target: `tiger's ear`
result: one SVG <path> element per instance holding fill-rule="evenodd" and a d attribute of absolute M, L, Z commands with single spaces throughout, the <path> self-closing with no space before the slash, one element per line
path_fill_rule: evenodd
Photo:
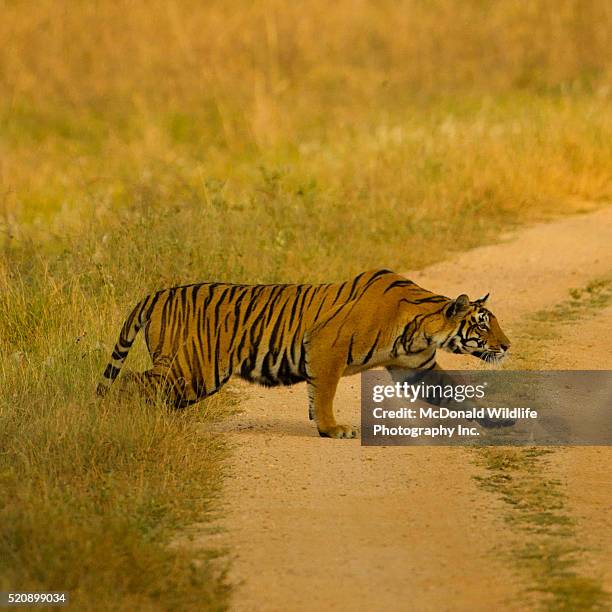
<path fill-rule="evenodd" d="M 469 310 L 470 306 L 470 302 L 469 297 L 465 294 L 463 294 L 454 300 L 447 306 L 445 314 L 447 318 L 454 318 L 460 316 L 464 314 Z"/>
<path fill-rule="evenodd" d="M 481 306 L 485 304 L 490 294 L 488 292 L 486 295 L 476 300 L 475 300 L 474 304 L 480 306 Z"/>

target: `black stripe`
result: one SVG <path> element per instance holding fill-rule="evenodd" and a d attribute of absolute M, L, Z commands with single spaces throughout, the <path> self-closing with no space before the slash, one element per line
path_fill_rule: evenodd
<path fill-rule="evenodd" d="M 310 380 L 310 376 L 308 374 L 307 370 L 307 366 L 306 349 L 304 343 L 302 343 L 300 353 L 300 357 L 298 365 L 298 372 L 300 376 L 302 376 L 304 380 Z"/>
<path fill-rule="evenodd" d="M 109 363 L 106 367 L 103 374 L 104 377 L 111 380 L 115 380 L 118 375 L 120 372 L 120 368 L 115 367 L 111 364 Z"/>
<path fill-rule="evenodd" d="M 373 344 L 367 354 L 363 362 L 361 363 L 364 365 L 368 363 L 372 356 L 378 343 L 381 333 L 380 329 L 377 334 L 376 338 Z"/>
<path fill-rule="evenodd" d="M 338 300 L 339 299 L 341 294 L 347 283 L 348 282 L 345 282 L 341 284 L 337 292 L 331 305 L 335 305 Z"/>
<path fill-rule="evenodd" d="M 295 373 L 291 367 L 285 350 L 282 356 L 281 361 L 278 372 L 277 378 L 280 383 L 284 385 L 291 385 L 303 381 L 303 377 Z"/>
<path fill-rule="evenodd" d="M 275 312 L 275 308 L 280 299 L 283 294 L 285 287 L 283 286 L 275 286 L 272 292 L 276 291 L 276 294 L 273 293 L 270 297 L 265 307 L 268 309 L 266 320 L 266 326 L 270 324 Z"/>
<path fill-rule="evenodd" d="M 220 309 L 222 304 L 225 300 L 226 296 L 230 290 L 228 288 L 224 288 L 222 293 L 215 305 L 214 312 L 214 326 L 215 330 L 218 330 L 219 324 L 219 319 Z"/>
<path fill-rule="evenodd" d="M 435 296 L 431 296 L 424 298 L 414 299 L 402 298 L 399 303 L 405 302 L 411 304 L 437 303 L 448 302 L 448 298 L 441 296 L 433 295 Z"/>
<path fill-rule="evenodd" d="M 347 360 L 347 365 L 351 365 L 353 363 L 352 346 L 353 348 L 354 335 L 352 335 L 350 339 Z"/>
<path fill-rule="evenodd" d="M 141 324 L 143 312 L 144 312 L 149 299 L 150 299 L 150 296 L 145 297 L 140 304 L 140 307 L 137 314 L 136 318 L 140 326 L 140 324 Z"/>
<path fill-rule="evenodd" d="M 264 288 L 263 286 L 257 286 L 252 289 L 252 294 L 247 307 L 244 314 L 243 323 L 247 324 L 248 319 L 254 308 L 258 305 L 259 301 L 258 299 L 262 292 L 263 292 Z"/>
<path fill-rule="evenodd" d="M 316 286 L 312 285 L 306 290 L 311 293 L 310 298 L 307 305 L 306 306 L 306 310 L 308 310 L 314 300 L 320 289 L 321 288 Z"/>
<path fill-rule="evenodd" d="M 315 315 L 313 320 L 314 322 L 318 321 L 319 316 L 324 306 L 326 301 L 327 295 L 324 295 L 317 311 Z"/>
<path fill-rule="evenodd" d="M 413 281 L 407 280 L 400 280 L 394 281 L 386 288 L 385 289 L 383 293 L 385 293 L 397 287 L 417 286 L 416 285 Z"/>
<path fill-rule="evenodd" d="M 261 373 L 261 382 L 265 385 L 273 386 L 276 382 L 276 380 L 272 373 L 271 369 L 274 365 L 274 358 L 271 352 L 268 352 L 265 356 L 262 362 Z"/>
<path fill-rule="evenodd" d="M 111 356 L 113 360 L 121 360 L 125 359 L 128 354 L 128 350 L 123 351 L 119 349 L 120 348 L 116 345 Z"/>
<path fill-rule="evenodd" d="M 206 387 L 202 367 L 200 356 L 198 349 L 198 343 L 192 338 L 192 359 L 191 370 L 198 389 L 203 382 L 203 387 L 202 392 L 205 396 L 206 392 Z"/>
<path fill-rule="evenodd" d="M 284 323 L 283 315 L 289 300 L 286 300 L 282 306 L 274 325 L 270 335 L 269 345 L 269 349 L 276 355 L 278 351 L 277 346 L 280 347 L 282 344 L 282 338 L 283 334 L 281 332 L 281 337 L 277 339 L 278 332 L 280 328 Z"/>
<path fill-rule="evenodd" d="M 205 325 L 206 327 L 205 332 L 207 347 L 207 355 L 209 363 L 217 357 L 212 353 L 211 345 L 211 331 L 210 327 L 211 319 L 209 316 L 205 316 Z"/>
<path fill-rule="evenodd" d="M 187 304 L 187 294 L 188 288 L 186 287 L 182 287 L 180 293 L 180 302 L 183 309 L 185 309 Z"/>
<path fill-rule="evenodd" d="M 295 294 L 293 298 L 293 303 L 289 317 L 289 326 L 290 328 L 293 324 L 298 304 L 300 300 L 300 296 L 302 293 L 302 285 L 297 285 Z"/>
<path fill-rule="evenodd" d="M 171 306 L 171 298 L 169 292 L 163 292 L 166 293 L 165 297 L 165 301 L 163 305 L 161 310 L 160 321 L 158 344 L 155 350 L 156 353 L 161 353 L 163 349 L 165 340 L 166 333 L 168 325 L 167 320 L 169 310 Z M 161 291 L 160 294 L 161 297 Z"/>
<path fill-rule="evenodd" d="M 219 353 L 220 333 L 217 333 L 216 343 L 215 348 L 215 353 L 212 357 L 214 361 L 214 383 L 215 389 L 218 389 L 220 385 L 219 359 Z"/>
<path fill-rule="evenodd" d="M 194 312 L 197 310 L 197 301 L 199 292 L 202 287 L 201 283 L 198 285 L 194 285 L 191 289 L 191 301 Z"/>
<path fill-rule="evenodd" d="M 347 301 L 349 301 L 354 298 L 354 293 L 357 287 L 357 285 L 361 278 L 364 276 L 365 272 L 361 273 L 355 277 L 351 286 L 351 289 L 348 296 Z"/>
<path fill-rule="evenodd" d="M 371 276 L 366 283 L 363 288 L 363 292 L 364 292 L 371 287 L 370 286 L 382 276 L 388 274 L 392 274 L 394 273 L 389 270 L 384 269 L 378 271 Z"/>
<path fill-rule="evenodd" d="M 245 296 L 246 296 L 249 291 L 249 287 L 245 288 L 243 286 L 241 294 L 237 298 L 234 304 L 234 312 L 236 320 L 236 324 L 238 324 L 240 317 L 240 308 Z"/>

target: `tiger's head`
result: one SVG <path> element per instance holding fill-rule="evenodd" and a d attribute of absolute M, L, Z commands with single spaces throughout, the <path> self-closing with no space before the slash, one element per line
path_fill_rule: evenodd
<path fill-rule="evenodd" d="M 474 301 L 470 301 L 467 295 L 463 294 L 456 299 L 451 301 L 444 311 L 444 315 L 453 330 L 447 340 L 442 344 L 442 348 L 450 352 L 462 354 L 469 354 L 479 358 L 488 363 L 499 363 L 506 355 L 510 346 L 510 342 L 503 332 L 494 314 L 485 307 L 489 294 Z"/>

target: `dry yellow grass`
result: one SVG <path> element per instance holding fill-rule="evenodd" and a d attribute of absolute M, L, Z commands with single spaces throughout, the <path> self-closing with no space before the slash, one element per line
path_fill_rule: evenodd
<path fill-rule="evenodd" d="M 369 266 L 415 267 L 496 237 L 505 227 L 531 219 L 577 210 L 612 198 L 612 5 L 604 0 L 339 2 L 198 2 L 194 1 L 98 2 L 0 0 L 0 364 L 0 477 L 5 494 L 0 500 L 0 588 L 70 588 L 82 608 L 158 608 L 223 607 L 226 595 L 222 580 L 204 554 L 196 577 L 185 553 L 165 546 L 175 530 L 212 508 L 224 453 L 214 438 L 200 436 L 202 410 L 172 417 L 134 402 L 102 409 L 91 399 L 96 379 L 125 314 L 139 297 L 161 286 L 207 279 L 243 281 L 335 280 Z M 142 366 L 143 353 L 129 359 Z"/>
<path fill-rule="evenodd" d="M 253 2 L 97 2 L 0 2 L 0 114 L 3 138 L 0 172 L 6 199 L 17 201 L 26 220 L 42 210 L 72 209 L 75 204 L 96 207 L 132 196 L 124 192 L 136 183 L 175 193 L 168 181 L 198 183 L 210 178 L 230 183 L 225 187 L 250 195 L 258 165 L 274 172 L 284 166 L 307 183 L 313 180 L 355 209 L 383 201 L 388 206 L 462 208 L 464 200 L 489 201 L 513 209 L 554 204 L 571 197 L 589 199 L 610 196 L 610 103 L 612 75 L 612 9 L 608 2 L 575 0 L 432 2 L 310 2 L 305 3 Z"/>

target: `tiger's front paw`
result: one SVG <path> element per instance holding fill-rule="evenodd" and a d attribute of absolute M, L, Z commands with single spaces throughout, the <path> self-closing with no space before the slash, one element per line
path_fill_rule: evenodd
<path fill-rule="evenodd" d="M 346 425 L 335 425 L 325 428 L 321 428 L 318 430 L 321 437 L 336 438 L 352 439 L 357 437 L 357 428 L 352 426 Z"/>

